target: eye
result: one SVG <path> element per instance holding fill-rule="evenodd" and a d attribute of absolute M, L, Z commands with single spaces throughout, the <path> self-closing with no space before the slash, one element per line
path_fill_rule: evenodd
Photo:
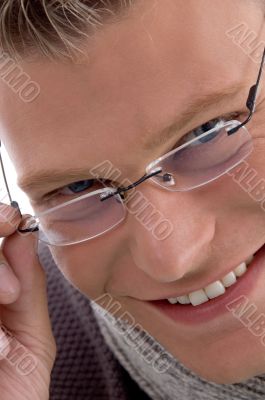
<path fill-rule="evenodd" d="M 88 180 L 84 180 L 75 182 L 56 190 L 54 194 L 57 196 L 61 195 L 62 196 L 68 196 L 79 195 L 94 191 L 101 189 L 105 187 L 110 187 L 115 185 L 112 181 L 105 179 L 90 179 Z"/>
<path fill-rule="evenodd" d="M 63 187 L 56 190 L 51 193 L 45 197 L 44 202 L 53 206 L 55 206 L 58 204 L 57 201 L 64 201 L 73 199 L 87 193 L 102 189 L 105 187 L 111 187 L 110 181 L 105 179 L 99 179 L 101 180 L 93 179 L 89 179 L 87 180 L 83 180 L 75 182 Z"/>
<path fill-rule="evenodd" d="M 73 183 L 57 191 L 57 194 L 72 194 L 76 194 L 91 188 L 95 185 L 95 179 L 90 179 L 88 180 L 84 180 L 76 182 Z"/>
<path fill-rule="evenodd" d="M 219 126 L 221 127 L 224 123 L 230 120 L 238 118 L 240 114 L 236 112 L 228 114 L 228 115 L 215 118 L 201 125 L 188 133 L 182 137 L 178 145 L 179 146 L 192 140 L 206 132 L 213 129 L 218 127 Z M 208 142 L 214 139 L 221 132 L 217 129 L 212 132 L 212 133 L 208 135 L 198 139 L 198 141 L 195 141 L 193 145 L 197 146 L 196 145 Z"/>

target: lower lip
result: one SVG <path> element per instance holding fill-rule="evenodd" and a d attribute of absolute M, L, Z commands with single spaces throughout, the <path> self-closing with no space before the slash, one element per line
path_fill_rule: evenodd
<path fill-rule="evenodd" d="M 251 294 L 255 288 L 262 272 L 265 261 L 265 244 L 256 254 L 244 275 L 240 276 L 235 284 L 227 288 L 225 294 L 210 300 L 209 301 L 197 306 L 176 304 L 172 305 L 167 300 L 149 301 L 148 303 L 152 305 L 157 309 L 175 321 L 190 324 L 196 324 L 212 320 L 225 313 L 229 312 L 226 306 L 230 302 L 238 298 L 239 296 Z"/>

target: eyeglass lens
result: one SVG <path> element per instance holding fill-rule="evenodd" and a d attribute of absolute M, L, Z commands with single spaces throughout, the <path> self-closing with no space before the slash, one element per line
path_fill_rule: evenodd
<path fill-rule="evenodd" d="M 245 127 L 240 128 L 235 134 L 229 136 L 226 131 L 236 124 L 241 124 L 237 121 L 230 121 L 219 127 L 215 128 L 193 140 L 190 144 L 185 145 L 181 148 L 167 157 L 150 164 L 147 170 L 148 173 L 153 169 L 159 167 L 166 173 L 172 175 L 170 180 L 167 175 L 165 178 L 162 173 L 151 178 L 156 183 L 173 191 L 184 191 L 193 189 L 209 182 L 224 174 L 238 164 L 249 155 L 253 148 L 252 139 L 248 131 Z"/>
<path fill-rule="evenodd" d="M 65 205 L 63 203 L 56 209 L 50 212 L 38 215 L 39 227 L 39 239 L 48 244 L 61 245 L 65 245 L 73 243 L 77 243 L 97 236 L 113 228 L 125 218 L 125 208 L 119 195 L 114 196 L 104 202 L 100 201 L 100 195 L 96 194 L 88 197 L 81 198 L 71 204 Z"/>
<path fill-rule="evenodd" d="M 241 122 L 237 121 L 229 121 L 220 126 L 214 128 L 188 143 L 162 157 L 148 166 L 146 172 L 149 173 L 158 167 L 163 168 L 161 173 L 151 178 L 154 182 L 173 191 L 183 191 L 198 187 L 217 178 L 233 168 L 249 155 L 253 148 L 251 135 L 245 127 L 240 128 L 235 134 L 228 136 L 227 131 Z M 98 236 L 112 229 L 126 218 L 125 206 L 119 194 L 101 202 L 99 193 L 85 198 L 83 192 L 75 202 L 65 205 L 60 199 L 51 210 L 46 213 L 44 208 L 38 216 L 39 222 L 39 239 L 47 244 L 60 245 L 66 245 L 81 242 Z"/>

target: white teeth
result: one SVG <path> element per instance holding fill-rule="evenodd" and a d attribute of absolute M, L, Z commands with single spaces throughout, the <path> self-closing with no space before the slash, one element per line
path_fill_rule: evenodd
<path fill-rule="evenodd" d="M 204 290 L 209 299 L 211 299 L 219 296 L 225 293 L 225 288 L 221 281 L 215 281 L 204 288 Z"/>
<path fill-rule="evenodd" d="M 202 289 L 195 291 L 189 294 L 189 299 L 193 306 L 196 306 L 201 304 L 209 300 L 205 293 L 203 289 Z"/>
<path fill-rule="evenodd" d="M 237 280 L 236 277 L 235 273 L 232 271 L 230 272 L 222 278 L 222 282 L 225 287 L 228 287 L 234 284 L 236 281 Z"/>
<path fill-rule="evenodd" d="M 181 304 L 189 304 L 191 303 L 189 298 L 188 295 L 184 295 L 186 296 L 181 296 L 177 297 L 178 302 Z"/>
<path fill-rule="evenodd" d="M 254 256 L 250 256 L 245 262 L 243 262 L 232 271 L 228 273 L 222 278 L 220 280 L 216 281 L 201 289 L 190 293 L 186 295 L 179 296 L 175 298 L 171 298 L 167 299 L 172 305 L 177 303 L 184 304 L 189 304 L 191 303 L 194 307 L 216 297 L 223 295 L 225 292 L 225 288 L 229 287 L 236 283 L 237 277 L 241 277 L 247 270 L 247 265 L 252 262 Z"/>
<path fill-rule="evenodd" d="M 168 301 L 172 304 L 176 304 L 178 302 L 177 299 L 178 298 L 168 298 Z"/>
<path fill-rule="evenodd" d="M 237 277 L 239 277 L 243 275 L 246 271 L 247 270 L 246 263 L 245 262 L 241 263 L 237 268 L 235 268 L 234 272 Z"/>

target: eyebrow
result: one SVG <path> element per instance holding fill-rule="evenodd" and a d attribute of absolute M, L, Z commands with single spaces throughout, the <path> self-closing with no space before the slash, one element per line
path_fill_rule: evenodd
<path fill-rule="evenodd" d="M 189 123 L 194 119 L 194 117 L 203 112 L 205 108 L 216 107 L 232 99 L 235 95 L 239 94 L 242 90 L 246 88 L 246 85 L 240 84 L 234 84 L 230 86 L 221 90 L 210 93 L 203 94 L 187 104 L 184 111 L 178 116 L 176 120 L 167 127 L 155 137 L 153 137 L 143 145 L 144 149 L 148 150 L 156 148 L 168 142 L 172 137 L 176 137 L 176 133 L 184 128 Z"/>
<path fill-rule="evenodd" d="M 177 135 L 178 131 L 184 128 L 197 114 L 202 112 L 205 108 L 210 107 L 217 106 L 229 100 L 245 87 L 245 85 L 235 84 L 234 85 L 212 93 L 201 95 L 189 103 L 184 111 L 180 113 L 175 121 L 161 131 L 156 136 L 152 135 L 150 139 L 143 144 L 143 149 L 147 150 L 151 150 L 160 146 L 168 142 Z M 93 176 L 89 177 L 89 171 L 91 167 L 87 166 L 86 168 L 66 168 L 62 170 L 48 169 L 39 171 L 33 175 L 22 176 L 17 182 L 17 184 L 24 192 L 28 193 L 36 191 L 47 192 L 47 190 L 57 190 L 67 184 L 84 180 L 93 179 Z"/>

